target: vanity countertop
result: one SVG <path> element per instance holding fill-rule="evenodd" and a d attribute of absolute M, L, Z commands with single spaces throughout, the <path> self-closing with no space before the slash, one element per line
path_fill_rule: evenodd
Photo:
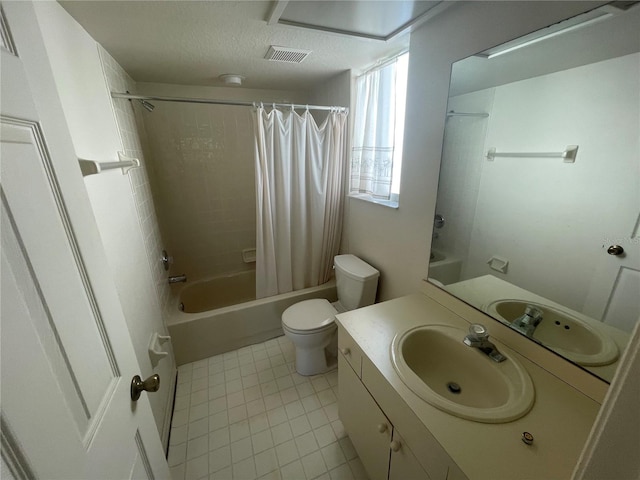
<path fill-rule="evenodd" d="M 395 425 L 394 410 L 400 417 L 404 402 L 414 416 L 427 428 L 447 453 L 469 479 L 505 480 L 520 479 L 569 479 L 601 405 L 498 341 L 493 341 L 499 349 L 516 356 L 529 373 L 535 387 L 535 402 L 530 412 L 520 419 L 506 423 L 491 424 L 474 422 L 453 416 L 432 406 L 413 393 L 402 381 L 392 366 L 390 350 L 394 336 L 418 325 L 439 324 L 452 325 L 467 331 L 469 323 L 424 294 L 415 294 L 337 315 L 338 322 L 359 346 L 369 361 L 363 360 L 363 382 Z M 524 431 L 534 435 L 534 444 L 529 446 L 520 441 Z M 371 370 L 372 374 L 367 374 L 366 363 Z M 411 447 L 417 453 L 415 445 Z"/>

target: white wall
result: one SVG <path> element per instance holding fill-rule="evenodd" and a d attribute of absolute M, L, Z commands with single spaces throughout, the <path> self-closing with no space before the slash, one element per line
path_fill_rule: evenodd
<path fill-rule="evenodd" d="M 352 72 L 348 70 L 334 76 L 314 89 L 310 94 L 308 102 L 315 105 L 350 107 L 351 98 Z M 324 111 L 313 111 L 311 112 L 319 125 L 326 117 L 328 113 Z"/>
<path fill-rule="evenodd" d="M 120 98 L 111 98 L 120 136 L 127 155 L 139 159 L 144 167 L 131 170 L 128 175 L 144 242 L 152 278 L 154 282 L 158 303 L 164 311 L 170 299 L 170 290 L 167 278 L 167 274 L 161 261 L 164 244 L 159 228 L 154 201 L 151 190 L 148 173 L 149 168 L 147 135 L 144 127 L 143 116 L 146 111 L 139 102 L 135 102 Z M 105 76 L 109 90 L 113 92 L 126 92 L 137 93 L 137 87 L 134 81 L 103 47 L 98 46 Z"/>
<path fill-rule="evenodd" d="M 256 232 L 254 150 L 252 107 L 239 106 L 176 103 L 153 101 L 156 107 L 153 112 L 142 112 L 149 142 L 149 161 L 152 185 L 160 223 L 167 250 L 175 258 L 170 274 L 186 274 L 189 281 L 255 268 L 255 263 L 243 263 L 242 249 L 255 248 Z M 223 100 L 308 103 L 308 97 L 304 92 L 243 89 L 228 87 L 204 87 L 141 83 L 137 85 L 141 93 L 149 95 L 206 98 Z"/>
<path fill-rule="evenodd" d="M 466 260 L 471 242 L 483 164 L 482 157 L 488 122 L 486 117 L 452 116 L 447 118 L 439 180 L 436 212 L 444 217 L 445 225 L 435 231 L 439 237 L 433 239 L 433 247 L 460 259 Z M 449 99 L 447 110 L 462 113 L 487 113 L 491 111 L 493 100 L 493 88 L 476 93 L 457 96 Z M 464 261 L 462 271 L 467 268 Z"/>
<path fill-rule="evenodd" d="M 348 119 L 349 131 L 351 131 L 353 116 L 352 102 L 353 72 L 349 70 L 341 73 L 335 76 L 312 91 L 309 100 L 309 104 L 333 106 L 340 106 L 349 108 L 351 112 Z M 348 250 L 348 237 L 349 229 L 345 226 L 349 223 L 348 214 L 348 209 L 346 206 L 349 183 L 348 177 L 349 171 L 349 157 L 351 149 L 349 136 L 345 154 L 344 177 L 345 206 L 343 214 L 342 231 L 340 253 L 350 253 Z M 321 111 L 312 112 L 318 124 L 325 119 L 327 114 Z"/>
<path fill-rule="evenodd" d="M 168 429 L 167 413 L 173 396 L 172 381 L 175 376 L 175 364 L 172 354 L 154 368 L 149 359 L 147 347 L 151 333 L 155 331 L 165 334 L 160 307 L 145 248 L 145 244 L 137 213 L 129 176 L 123 176 L 119 169 L 84 178 L 85 183 L 133 342 L 143 378 L 158 372 L 162 379 L 160 391 L 149 396 L 159 432 L 166 444 Z M 117 125 L 100 58 L 97 44 L 57 2 L 36 2 L 34 6 L 46 45 L 56 84 L 77 156 L 81 158 L 103 161 L 117 161 L 117 151 L 124 151 L 124 143 Z"/>
<path fill-rule="evenodd" d="M 632 231 L 637 218 L 640 201 L 640 174 L 637 156 L 640 149 L 640 85 L 637 73 L 640 54 L 634 54 L 457 97 L 453 103 L 467 111 L 487 97 L 494 97 L 490 118 L 483 121 L 488 125 L 486 141 L 480 138 L 466 164 L 482 168 L 481 178 L 476 178 L 477 203 L 472 221 L 471 241 L 462 280 L 490 273 L 583 313 L 590 283 L 603 256 L 603 245 L 618 232 Z M 498 151 L 531 152 L 562 151 L 568 143 L 580 145 L 575 164 L 565 163 L 560 159 L 542 159 L 497 158 L 492 163 L 483 158 L 488 148 L 496 147 Z M 510 260 L 508 272 L 504 274 L 491 270 L 486 262 L 494 254 Z M 446 158 L 444 173 L 463 158 Z M 460 184 L 455 193 L 462 197 L 467 188 Z M 459 148 L 464 149 L 468 146 L 464 141 Z"/>
<path fill-rule="evenodd" d="M 385 300 L 419 290 L 420 280 L 426 276 L 428 262 L 446 109 L 451 64 L 460 59 L 598 5 L 594 2 L 525 2 L 499 2 L 461 2 L 446 11 L 433 22 L 428 22 L 411 34 L 408 92 L 400 207 L 396 210 L 354 199 L 348 199 L 346 228 L 349 252 L 369 260 L 381 270 L 380 299 Z"/>
<path fill-rule="evenodd" d="M 418 279 L 424 276 L 428 259 L 432 219 L 435 209 L 438 175 L 447 101 L 450 67 L 453 62 L 587 9 L 594 8 L 603 2 L 469 2 L 452 7 L 433 23 L 428 23 L 412 34 L 409 74 L 407 124 L 405 137 L 400 208 L 396 211 L 388 211 L 378 206 L 350 200 L 351 216 L 359 221 L 351 221 L 348 228 L 353 253 L 361 252 L 376 258 L 385 280 L 382 290 L 383 300 L 417 290 Z M 624 408 L 615 411 L 616 421 L 611 424 L 613 431 L 608 430 L 607 435 L 599 436 L 599 432 L 592 432 L 589 442 L 594 450 L 590 463 L 573 478 L 602 478 L 602 474 L 616 462 L 618 471 L 633 472 L 631 478 L 637 477 L 637 459 L 611 455 L 630 445 L 637 445 L 638 412 Z M 613 389 L 621 389 L 636 397 L 640 387 L 640 379 L 631 375 L 611 384 Z M 637 355 L 640 343 L 629 346 L 628 354 Z M 606 426 L 611 407 L 606 407 L 603 422 Z M 616 425 L 627 425 L 624 430 L 616 430 Z M 417 227 L 413 223 L 424 224 Z M 413 234 L 416 238 L 406 238 Z"/>

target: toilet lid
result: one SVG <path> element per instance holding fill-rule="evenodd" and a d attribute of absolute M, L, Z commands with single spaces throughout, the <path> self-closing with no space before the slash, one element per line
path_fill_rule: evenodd
<path fill-rule="evenodd" d="M 303 301 L 295 304 L 287 308 L 282 315 L 282 321 L 285 326 L 292 330 L 305 331 L 317 330 L 334 322 L 337 311 L 326 299 L 313 299 Z"/>

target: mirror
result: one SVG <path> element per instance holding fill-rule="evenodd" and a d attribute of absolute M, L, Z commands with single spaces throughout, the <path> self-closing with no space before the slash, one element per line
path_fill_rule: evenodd
<path fill-rule="evenodd" d="M 610 382 L 630 333 L 640 316 L 640 35 L 640 3 L 616 2 L 453 64 L 429 273 L 429 281 L 605 380 Z"/>

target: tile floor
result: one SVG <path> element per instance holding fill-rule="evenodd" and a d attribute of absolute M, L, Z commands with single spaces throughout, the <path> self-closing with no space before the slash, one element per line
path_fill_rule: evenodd
<path fill-rule="evenodd" d="M 338 382 L 337 369 L 320 376 L 306 377 L 296 374 L 294 366 L 294 346 L 285 336 L 178 367 L 178 380 L 168 459 L 174 480 L 229 479 L 312 480 L 366 480 L 367 476 L 338 416 Z"/>

